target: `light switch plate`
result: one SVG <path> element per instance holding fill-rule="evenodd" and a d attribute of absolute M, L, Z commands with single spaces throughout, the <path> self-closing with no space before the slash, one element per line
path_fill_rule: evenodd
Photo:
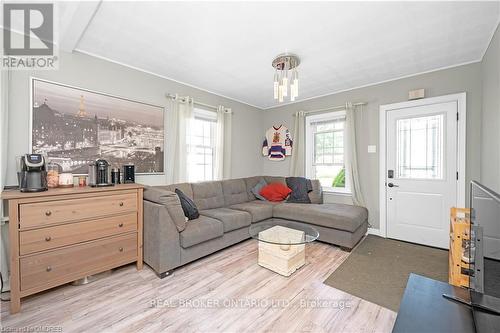
<path fill-rule="evenodd" d="M 376 145 L 368 145 L 368 153 L 376 153 Z"/>

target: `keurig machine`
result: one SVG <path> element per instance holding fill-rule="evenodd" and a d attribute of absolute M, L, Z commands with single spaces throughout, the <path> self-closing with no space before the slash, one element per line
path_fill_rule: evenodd
<path fill-rule="evenodd" d="M 44 156 L 40 154 L 26 154 L 18 158 L 17 169 L 18 169 L 17 176 L 18 174 L 19 190 L 22 192 L 39 192 L 48 190 L 47 181 L 47 176 L 45 160 Z"/>

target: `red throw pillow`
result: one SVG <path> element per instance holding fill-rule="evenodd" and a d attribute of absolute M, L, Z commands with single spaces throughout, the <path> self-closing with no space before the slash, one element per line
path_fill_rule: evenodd
<path fill-rule="evenodd" d="M 269 201 L 278 202 L 276 201 L 281 201 L 285 200 L 292 191 L 292 190 L 285 185 L 281 183 L 272 183 L 265 186 L 261 189 L 260 194 L 261 195 Z"/>

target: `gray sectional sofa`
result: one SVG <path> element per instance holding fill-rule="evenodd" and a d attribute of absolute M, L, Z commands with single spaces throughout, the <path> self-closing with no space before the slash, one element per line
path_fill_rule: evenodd
<path fill-rule="evenodd" d="M 251 223 L 258 223 L 272 219 L 283 221 L 298 221 L 313 225 L 320 232 L 319 240 L 342 247 L 347 250 L 352 249 L 366 233 L 368 212 L 366 208 L 357 206 L 338 204 L 324 204 L 320 182 L 312 179 L 313 191 L 308 194 L 312 204 L 303 204 L 282 202 L 278 203 L 257 200 L 251 190 L 263 177 L 268 183 L 277 182 L 285 183 L 285 177 L 256 176 L 247 178 L 197 183 L 186 183 L 163 186 L 147 186 L 144 191 L 144 260 L 161 277 L 168 275 L 171 270 L 224 248 L 250 238 L 248 229 Z M 178 196 L 174 192 L 177 187 L 195 202 L 200 213 L 200 218 L 186 222 Z"/>

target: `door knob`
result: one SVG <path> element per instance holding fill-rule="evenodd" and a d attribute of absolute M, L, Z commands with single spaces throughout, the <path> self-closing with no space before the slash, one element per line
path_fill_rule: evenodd
<path fill-rule="evenodd" d="M 393 187 L 400 187 L 397 185 L 392 183 L 388 183 L 387 186 L 392 188 Z"/>

